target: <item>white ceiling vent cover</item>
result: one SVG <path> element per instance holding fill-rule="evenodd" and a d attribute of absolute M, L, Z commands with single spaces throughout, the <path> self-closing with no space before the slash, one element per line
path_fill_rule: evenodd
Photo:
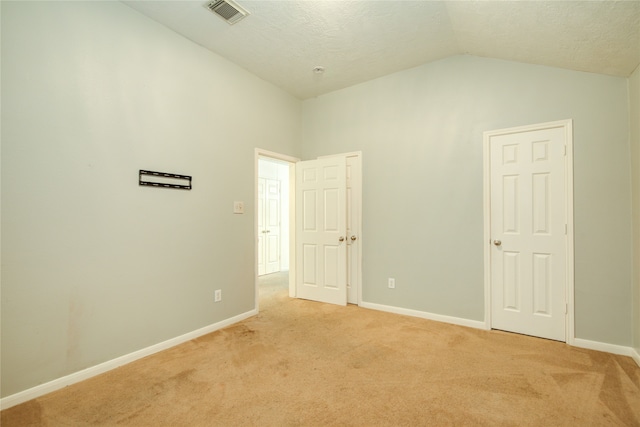
<path fill-rule="evenodd" d="M 249 12 L 231 0 L 214 0 L 206 4 L 206 7 L 215 14 L 222 18 L 228 23 L 232 25 L 236 23 L 248 15 L 249 15 Z"/>

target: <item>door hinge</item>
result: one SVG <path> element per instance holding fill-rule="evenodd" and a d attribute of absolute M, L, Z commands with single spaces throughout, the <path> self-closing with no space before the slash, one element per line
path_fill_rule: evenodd
<path fill-rule="evenodd" d="M 568 304 L 565 304 L 565 315 L 568 314 Z"/>
<path fill-rule="evenodd" d="M 568 146 L 564 145 L 564 156 L 568 155 L 567 154 L 567 147 Z"/>
<path fill-rule="evenodd" d="M 565 236 L 568 232 L 568 226 L 566 223 L 564 229 L 565 227 Z"/>

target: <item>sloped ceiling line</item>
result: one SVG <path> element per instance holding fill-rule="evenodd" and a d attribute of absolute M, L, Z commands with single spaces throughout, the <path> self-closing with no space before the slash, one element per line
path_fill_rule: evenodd
<path fill-rule="evenodd" d="M 629 76 L 640 64 L 640 0 L 570 1 L 499 1 L 317 0 L 237 0 L 251 15 L 236 25 L 230 26 L 206 10 L 206 1 L 151 1 L 122 1 L 143 14 L 301 99 L 306 99 L 452 55 L 466 54 L 624 77 Z M 327 70 L 321 76 L 313 72 L 314 66 L 323 66 Z"/>

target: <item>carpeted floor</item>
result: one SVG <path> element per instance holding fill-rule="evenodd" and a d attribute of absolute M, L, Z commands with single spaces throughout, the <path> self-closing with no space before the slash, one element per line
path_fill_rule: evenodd
<path fill-rule="evenodd" d="M 353 307 L 341 307 L 288 298 L 283 273 L 265 277 L 261 292 L 260 314 L 243 322 L 2 412 L 2 426 L 86 426 L 90 425 L 161 426 L 599 426 L 640 426 L 640 369 L 631 358 L 566 346 L 562 343 L 495 331 L 484 331 Z"/>

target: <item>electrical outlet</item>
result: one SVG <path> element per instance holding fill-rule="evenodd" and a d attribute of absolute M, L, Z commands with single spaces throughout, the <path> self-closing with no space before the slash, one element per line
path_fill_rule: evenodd
<path fill-rule="evenodd" d="M 388 286 L 390 289 L 394 289 L 395 287 L 395 278 L 389 278 L 388 281 Z"/>
<path fill-rule="evenodd" d="M 243 214 L 244 212 L 244 203 L 241 201 L 234 201 L 233 210 L 234 210 L 234 214 Z"/>
<path fill-rule="evenodd" d="M 215 302 L 220 302 L 222 299 L 222 291 L 220 290 L 215 290 L 215 294 L 214 299 Z"/>

